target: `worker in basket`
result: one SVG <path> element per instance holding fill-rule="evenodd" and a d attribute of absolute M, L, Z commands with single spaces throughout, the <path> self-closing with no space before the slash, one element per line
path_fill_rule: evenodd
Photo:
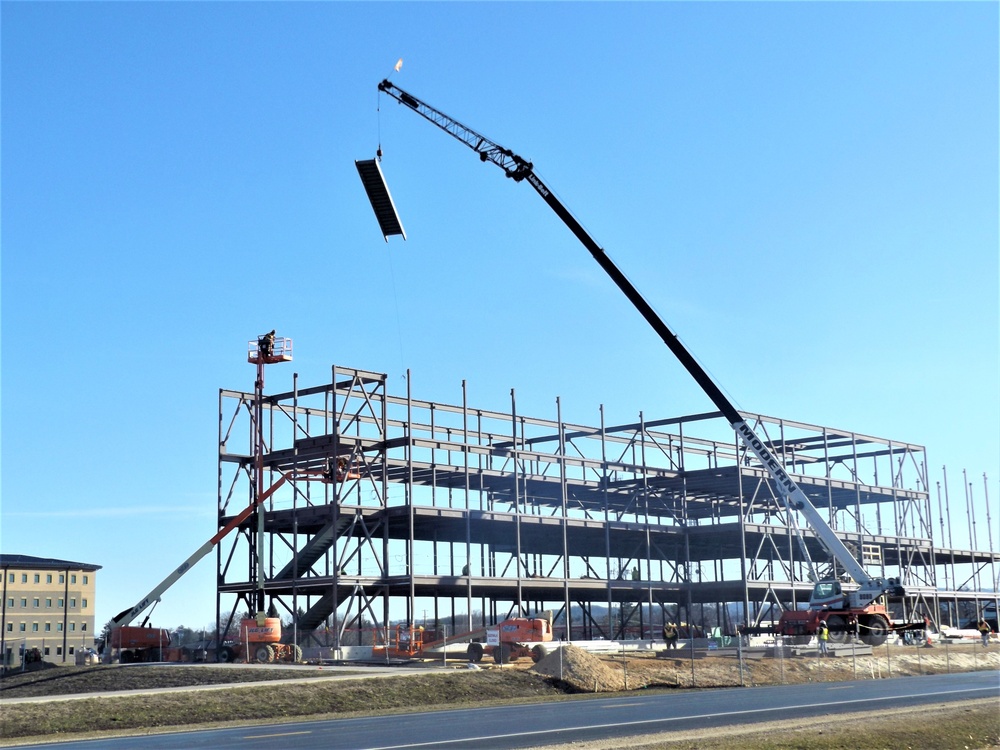
<path fill-rule="evenodd" d="M 273 355 L 274 349 L 276 331 L 273 329 L 268 333 L 258 338 L 259 349 L 259 353 L 262 358 L 268 358 Z"/>

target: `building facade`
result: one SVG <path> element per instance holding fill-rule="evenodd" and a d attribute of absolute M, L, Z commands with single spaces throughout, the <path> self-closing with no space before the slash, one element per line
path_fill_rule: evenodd
<path fill-rule="evenodd" d="M 0 650 L 6 667 L 21 664 L 24 653 L 36 648 L 44 661 L 56 663 L 74 663 L 77 649 L 93 646 L 95 635 L 96 573 L 102 566 L 85 563 L 15 554 L 0 554 L 0 566 L 3 576 L 0 618 Z"/>

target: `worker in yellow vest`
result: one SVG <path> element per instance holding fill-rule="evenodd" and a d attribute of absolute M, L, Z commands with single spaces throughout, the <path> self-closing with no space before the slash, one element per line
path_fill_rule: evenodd
<path fill-rule="evenodd" d="M 825 657 L 830 656 L 828 649 L 829 639 L 829 630 L 825 620 L 820 620 L 817 635 L 819 647 L 819 653 L 820 657 Z"/>
<path fill-rule="evenodd" d="M 667 649 L 677 649 L 678 634 L 677 627 L 672 623 L 668 622 L 663 625 L 663 635 Z"/>

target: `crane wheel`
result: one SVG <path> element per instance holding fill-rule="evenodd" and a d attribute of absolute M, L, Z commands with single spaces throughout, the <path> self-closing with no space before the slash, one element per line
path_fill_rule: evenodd
<path fill-rule="evenodd" d="M 846 642 L 848 635 L 847 624 L 845 618 L 839 615 L 829 615 L 826 619 L 829 635 L 829 643 L 840 644 Z"/>
<path fill-rule="evenodd" d="M 130 650 L 126 650 L 121 652 L 119 659 L 120 663 L 125 664 L 133 663 L 135 660 L 135 654 Z"/>
<path fill-rule="evenodd" d="M 235 659 L 235 652 L 230 646 L 223 646 L 218 653 L 218 661 L 222 663 L 232 663 Z"/>
<path fill-rule="evenodd" d="M 264 644 L 257 647 L 254 652 L 257 663 L 270 663 L 274 661 L 275 654 L 273 648 L 269 645 Z"/>
<path fill-rule="evenodd" d="M 865 622 L 861 622 L 861 640 L 870 646 L 874 647 L 882 645 L 888 639 L 888 626 L 885 620 L 878 616 L 872 616 Z"/>
<path fill-rule="evenodd" d="M 543 659 L 546 655 L 545 650 L 539 645 L 535 645 L 531 650 L 531 657 L 533 662 L 537 663 Z"/>

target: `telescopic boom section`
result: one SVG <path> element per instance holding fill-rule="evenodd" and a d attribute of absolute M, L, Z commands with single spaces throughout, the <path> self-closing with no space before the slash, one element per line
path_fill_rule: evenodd
<path fill-rule="evenodd" d="M 507 175 L 519 182 L 526 179 L 583 245 L 650 325 L 729 422 L 744 443 L 771 475 L 782 499 L 789 508 L 802 512 L 827 553 L 841 564 L 866 593 L 874 597 L 899 588 L 896 584 L 869 576 L 765 444 L 691 354 L 611 259 L 534 171 L 533 164 L 384 79 L 378 86 L 380 90 L 416 112 L 478 153 L 482 161 L 490 161 L 503 169 Z"/>
<path fill-rule="evenodd" d="M 198 562 L 211 552 L 220 541 L 249 517 L 254 510 L 269 498 L 284 484 L 288 477 L 283 473 L 277 481 L 239 514 L 233 518 L 200 547 L 133 607 L 118 614 L 111 622 L 112 627 L 126 626 L 148 608 L 160 600 L 161 596 Z"/>

